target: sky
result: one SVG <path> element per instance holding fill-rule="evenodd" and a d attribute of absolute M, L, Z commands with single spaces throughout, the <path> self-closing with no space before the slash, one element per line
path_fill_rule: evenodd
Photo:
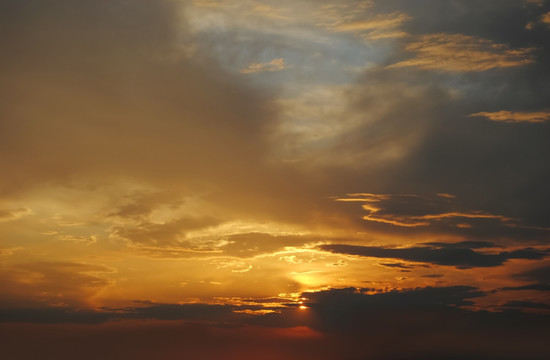
<path fill-rule="evenodd" d="M 178 359 L 190 357 L 198 359 L 547 359 L 550 355 L 550 165 L 550 0 L 0 0 L 0 311 L 0 353 L 11 359 Z"/>

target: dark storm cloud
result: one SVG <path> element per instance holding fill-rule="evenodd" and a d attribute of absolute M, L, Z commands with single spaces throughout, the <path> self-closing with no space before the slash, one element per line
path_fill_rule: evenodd
<path fill-rule="evenodd" d="M 464 246 L 460 247 L 456 246 L 428 246 L 404 248 L 393 248 L 369 246 L 360 246 L 337 244 L 320 245 L 318 249 L 338 254 L 354 255 L 358 256 L 380 258 L 389 258 L 417 262 L 423 262 L 437 265 L 454 266 L 460 269 L 467 269 L 477 267 L 496 267 L 511 259 L 541 260 L 550 254 L 550 250 L 540 250 L 532 248 L 528 248 L 511 251 L 504 251 L 496 253 L 488 253 L 478 252 L 470 248 Z"/>

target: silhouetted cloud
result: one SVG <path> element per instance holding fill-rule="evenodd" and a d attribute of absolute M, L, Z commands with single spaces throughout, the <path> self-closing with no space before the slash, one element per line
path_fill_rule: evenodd
<path fill-rule="evenodd" d="M 408 269 L 412 269 L 415 267 L 413 266 L 407 265 L 400 263 L 381 263 L 379 264 L 385 267 L 392 268 Z"/>
<path fill-rule="evenodd" d="M 539 302 L 530 301 L 512 300 L 514 301 L 509 301 L 499 307 L 502 309 L 550 309 L 550 304 L 543 303 Z"/>
<path fill-rule="evenodd" d="M 550 254 L 549 250 L 541 250 L 532 248 L 528 248 L 510 251 L 504 251 L 496 253 L 486 253 L 476 251 L 468 247 L 468 242 L 464 243 L 452 244 L 431 243 L 431 246 L 421 246 L 406 248 L 394 248 L 370 246 L 345 245 L 341 244 L 320 245 L 319 249 L 334 253 L 367 257 L 400 259 L 408 261 L 429 263 L 439 265 L 454 266 L 460 269 L 466 269 L 476 267 L 492 267 L 499 266 L 511 259 L 518 259 L 539 260 L 544 258 Z M 474 248 L 479 248 L 480 243 L 473 243 Z M 483 243 L 480 247 L 488 247 L 487 243 Z"/>
<path fill-rule="evenodd" d="M 433 278 L 435 279 L 444 277 L 444 274 L 425 274 L 427 275 L 423 275 L 422 277 L 427 278 Z"/>
<path fill-rule="evenodd" d="M 157 304 L 146 301 L 136 302 L 141 306 L 115 309 L 41 308 L 0 310 L 0 332 L 6 321 L 12 330 L 1 339 L 19 339 L 18 330 L 24 328 L 27 335 L 34 333 L 36 324 L 51 329 L 38 338 L 47 337 L 62 326 L 75 326 L 79 324 L 94 324 L 94 339 L 106 329 L 117 329 L 109 338 L 114 339 L 120 334 L 134 333 L 142 327 L 152 326 L 157 333 L 166 328 L 173 334 L 178 334 L 178 328 L 203 329 L 192 336 L 197 341 L 212 344 L 214 334 L 228 331 L 226 336 L 236 336 L 235 342 L 252 327 L 254 336 L 271 331 L 296 337 L 299 341 L 291 354 L 310 343 L 305 339 L 318 339 L 319 343 L 306 352 L 302 358 L 328 359 L 339 358 L 349 360 L 364 357 L 364 344 L 369 344 L 369 355 L 377 359 L 413 359 L 440 358 L 451 352 L 458 359 L 484 358 L 515 359 L 520 355 L 503 338 L 514 339 L 513 344 L 528 346 L 528 350 L 522 350 L 523 358 L 542 359 L 549 353 L 542 339 L 548 330 L 548 316 L 524 313 L 520 310 L 546 310 L 547 305 L 525 301 L 510 301 L 502 306 L 502 310 L 517 310 L 494 313 L 468 310 L 461 307 L 472 305 L 475 300 L 487 296 L 485 292 L 470 286 L 416 288 L 369 294 L 370 289 L 345 288 L 302 293 L 307 309 L 299 309 L 297 304 L 274 308 L 272 313 L 254 313 L 255 310 L 268 309 L 258 305 L 247 306 L 200 304 Z M 69 340 L 74 335 L 79 343 L 88 338 L 78 332 L 91 328 L 78 326 L 62 337 Z M 157 352 L 168 346 L 172 349 L 174 344 L 161 346 L 163 337 L 148 337 L 147 343 L 162 347 Z M 396 341 L 403 343 L 415 343 L 414 347 L 389 347 L 379 345 Z M 94 346 L 104 347 L 108 355 L 111 342 L 102 340 Z M 277 351 L 288 352 L 284 341 L 278 341 Z M 187 354 L 198 349 L 187 346 L 177 354 Z M 60 344 L 55 340 L 47 349 L 51 352 Z M 2 350 L 9 352 L 14 351 L 8 341 Z M 241 354 L 247 354 L 251 347 L 242 345 Z M 323 346 L 334 349 L 339 355 L 323 350 Z M 132 348 L 140 348 L 142 341 L 134 341 Z M 483 338 L 484 346 L 480 348 L 475 339 Z M 190 336 L 185 336 L 177 341 L 186 341 Z M 438 343 L 432 342 L 437 334 Z M 137 324 L 130 320 L 140 320 Z"/>
<path fill-rule="evenodd" d="M 423 243 L 423 245 L 440 248 L 454 249 L 458 248 L 459 249 L 477 249 L 490 248 L 494 248 L 503 247 L 498 245 L 493 242 L 483 241 L 461 241 L 463 242 L 451 243 L 435 242 L 431 242 Z"/>
<path fill-rule="evenodd" d="M 550 284 L 540 283 L 536 283 L 538 284 L 532 284 L 514 287 L 505 287 L 498 289 L 501 290 L 511 291 L 516 290 L 529 290 L 546 291 L 550 291 Z"/>

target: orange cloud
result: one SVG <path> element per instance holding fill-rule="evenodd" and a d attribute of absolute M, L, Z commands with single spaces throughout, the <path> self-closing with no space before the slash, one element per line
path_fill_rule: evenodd
<path fill-rule="evenodd" d="M 261 72 L 269 72 L 280 71 L 286 69 L 287 67 L 283 58 L 278 58 L 266 63 L 251 63 L 248 67 L 241 70 L 241 73 L 246 74 Z"/>
<path fill-rule="evenodd" d="M 496 68 L 505 68 L 526 65 L 534 61 L 531 55 L 534 48 L 511 49 L 505 45 L 496 43 L 492 41 L 468 35 L 440 33 L 425 35 L 418 40 L 407 45 L 405 50 L 416 53 L 415 57 L 391 65 L 387 68 L 415 67 L 425 70 L 437 70 L 461 72 L 484 71 Z"/>
<path fill-rule="evenodd" d="M 544 122 L 550 120 L 550 112 L 520 112 L 502 111 L 497 112 L 481 112 L 469 115 L 472 117 L 484 117 L 492 121 L 513 123 L 524 122 L 535 123 L 539 123 Z"/>
<path fill-rule="evenodd" d="M 7 307 L 44 305 L 63 306 L 74 306 L 89 305 L 95 296 L 105 288 L 113 284 L 112 280 L 105 277 L 106 274 L 112 273 L 113 270 L 101 265 L 94 265 L 71 262 L 47 262 L 43 261 L 19 264 L 0 268 L 0 286 L 3 290 L 0 299 L 0 303 Z"/>
<path fill-rule="evenodd" d="M 23 217 L 29 215 L 33 214 L 32 210 L 27 208 L 17 208 L 19 209 L 11 210 L 4 210 L 0 209 L 0 222 L 5 221 L 15 220 Z"/>
<path fill-rule="evenodd" d="M 455 196 L 448 194 L 437 194 L 438 197 L 443 198 L 439 201 L 448 200 L 439 206 L 428 210 L 424 210 L 425 203 L 430 203 L 429 199 L 410 194 L 392 195 L 382 194 L 358 193 L 356 194 L 348 194 L 349 198 L 341 198 L 335 199 L 335 201 L 346 202 L 367 202 L 361 207 L 369 213 L 362 219 L 370 221 L 389 224 L 402 227 L 415 227 L 432 225 L 435 221 L 439 221 L 445 219 L 461 218 L 472 219 L 494 219 L 504 223 L 508 226 L 516 226 L 511 223 L 514 219 L 502 216 L 479 211 L 444 211 L 448 201 Z M 399 214 L 392 210 L 396 204 L 405 204 L 412 205 L 416 212 L 429 211 L 430 213 L 422 215 L 410 214 Z M 468 224 L 457 224 L 458 227 L 465 228 L 469 226 Z"/>
<path fill-rule="evenodd" d="M 398 30 L 402 24 L 411 19 L 410 15 L 400 12 L 394 12 L 387 14 L 379 14 L 373 17 L 361 18 L 339 18 L 331 23 L 324 24 L 326 29 L 336 32 L 351 32 L 366 39 L 376 39 L 395 38 L 409 36 L 406 32 Z"/>

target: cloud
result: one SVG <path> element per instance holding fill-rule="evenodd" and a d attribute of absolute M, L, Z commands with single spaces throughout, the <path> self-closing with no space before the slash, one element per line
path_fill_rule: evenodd
<path fill-rule="evenodd" d="M 380 263 L 380 265 L 386 267 L 391 268 L 408 269 L 412 269 L 415 267 L 413 266 L 407 265 L 400 263 Z"/>
<path fill-rule="evenodd" d="M 18 208 L 20 209 L 10 210 L 4 210 L 0 209 L 0 222 L 7 221 L 16 220 L 29 215 L 33 214 L 32 210 L 28 208 Z"/>
<path fill-rule="evenodd" d="M 90 305 L 95 295 L 114 283 L 108 276 L 113 270 L 104 266 L 71 262 L 42 262 L 31 262 L 8 266 L 3 266 L 0 270 L 2 280 L 0 281 L 3 291 L 0 300 L 1 306 L 13 308 L 25 306 L 42 307 L 46 305 L 55 306 L 81 306 Z"/>
<path fill-rule="evenodd" d="M 546 291 L 550 291 L 550 284 L 538 283 L 536 284 L 532 284 L 520 286 L 512 287 L 504 287 L 499 289 L 499 290 L 506 291 L 516 291 L 527 290 Z"/>
<path fill-rule="evenodd" d="M 486 241 L 461 241 L 463 242 L 453 243 L 431 242 L 424 243 L 424 245 L 435 247 L 452 249 L 459 248 L 457 249 L 463 248 L 461 249 L 467 248 L 472 249 L 495 248 L 503 247 L 492 242 Z"/>
<path fill-rule="evenodd" d="M 284 14 L 287 12 L 283 9 L 279 8 L 269 5 L 260 3 L 253 4 L 252 12 L 254 15 L 281 20 L 289 20 L 290 18 Z"/>
<path fill-rule="evenodd" d="M 269 62 L 265 63 L 252 63 L 247 67 L 241 70 L 241 73 L 248 74 L 260 72 L 271 72 L 280 71 L 286 69 L 287 67 L 283 58 L 277 58 L 279 59 L 274 59 Z"/>
<path fill-rule="evenodd" d="M 409 35 L 400 29 L 401 25 L 411 18 L 406 13 L 396 12 L 387 14 L 379 14 L 372 16 L 368 16 L 362 19 L 348 20 L 344 18 L 340 18 L 333 22 L 324 25 L 327 29 L 336 32 L 350 32 L 366 39 L 374 40 L 405 37 Z"/>
<path fill-rule="evenodd" d="M 426 274 L 428 275 L 424 275 L 421 277 L 427 278 L 431 278 L 436 279 L 444 277 L 444 274 Z"/>
<path fill-rule="evenodd" d="M 520 112 L 502 111 L 497 112 L 481 112 L 469 115 L 473 117 L 484 117 L 492 121 L 500 122 L 517 123 L 523 122 L 532 123 L 541 123 L 550 120 L 550 112 Z"/>
<path fill-rule="evenodd" d="M 543 266 L 541 267 L 537 267 L 533 269 L 514 275 L 513 277 L 519 280 L 530 281 L 537 281 L 541 283 L 550 283 L 550 266 Z"/>
<path fill-rule="evenodd" d="M 0 310 L 0 322 L 58 323 L 60 324 L 67 323 L 85 324 L 102 323 L 110 321 L 127 320 L 184 320 L 188 322 L 212 323 L 218 326 L 231 325 L 236 326 L 255 323 L 262 323 L 261 319 L 268 320 L 263 323 L 269 326 L 295 326 L 296 324 L 291 317 L 281 320 L 283 311 L 296 311 L 293 307 L 285 308 L 280 306 L 275 308 L 261 305 L 241 305 L 197 303 L 179 304 L 159 304 L 148 302 L 135 302 L 141 306 L 118 308 L 105 308 L 98 309 L 61 306 L 55 307 L 13 308 Z"/>
<path fill-rule="evenodd" d="M 264 176 L 260 160 L 265 154 L 268 129 L 276 114 L 268 95 L 223 70 L 206 51 L 196 50 L 199 39 L 188 30 L 184 19 L 179 17 L 182 11 L 173 1 L 150 2 L 141 0 L 130 5 L 123 1 L 101 2 L 87 2 L 53 1 L 48 1 L 47 11 L 41 11 L 35 2 L 27 6 L 10 1 L 2 1 L 2 21 L 9 36 L 1 36 L 0 45 L 5 55 L 1 69 L 4 76 L 2 103 L 3 130 L 0 139 L 4 147 L 1 158 L 8 175 L 1 178 L 3 193 L 12 195 L 43 185 L 62 186 L 87 182 L 93 187 L 122 182 L 139 183 L 158 189 L 172 188 L 177 195 L 183 186 L 168 185 L 173 182 L 186 185 L 186 193 L 218 191 L 238 197 L 235 185 L 232 191 L 221 191 L 230 184 L 246 183 L 250 177 L 245 174 L 255 167 L 259 176 Z"/>
<path fill-rule="evenodd" d="M 308 243 L 314 243 L 320 240 L 309 236 L 287 236 L 281 235 L 277 236 L 263 233 L 244 233 L 242 234 L 232 235 L 227 237 L 226 244 L 220 247 L 220 250 L 226 255 L 240 257 L 251 257 L 262 254 L 272 253 L 283 250 L 286 247 L 300 247 Z"/>
<path fill-rule="evenodd" d="M 550 254 L 550 250 L 541 250 L 532 248 L 528 248 L 510 251 L 494 252 L 481 252 L 475 251 L 468 246 L 468 242 L 460 244 L 452 243 L 448 245 L 443 243 L 427 244 L 422 244 L 423 246 L 404 248 L 394 248 L 370 246 L 362 246 L 335 244 L 320 245 L 319 249 L 333 253 L 378 258 L 396 259 L 417 262 L 428 263 L 436 265 L 453 266 L 459 269 L 467 269 L 477 267 L 493 267 L 500 266 L 507 261 L 513 259 L 542 260 Z"/>
<path fill-rule="evenodd" d="M 365 203 L 361 207 L 369 213 L 362 218 L 371 222 L 387 224 L 400 227 L 425 227 L 433 225 L 444 225 L 468 229 L 472 227 L 467 221 L 478 223 L 484 220 L 497 222 L 506 227 L 522 227 L 513 219 L 500 215 L 492 214 L 480 211 L 465 211 L 457 209 L 454 198 L 449 196 L 425 197 L 412 194 L 381 194 L 360 193 L 356 194 L 350 194 L 346 197 L 336 198 L 335 201 L 344 202 L 354 202 Z"/>
<path fill-rule="evenodd" d="M 500 306 L 500 308 L 505 309 L 534 309 L 539 310 L 543 309 L 546 310 L 550 309 L 550 304 L 542 303 L 533 301 L 519 300 L 513 300 L 507 302 Z"/>
<path fill-rule="evenodd" d="M 544 27 L 550 27 L 550 12 L 547 12 L 543 14 L 535 21 L 530 22 L 526 25 L 526 29 L 531 30 L 536 29 L 534 28 L 538 25 L 542 25 Z M 538 5 L 543 6 L 542 2 Z"/>
<path fill-rule="evenodd" d="M 360 289 L 354 288 L 333 289 L 310 293 L 303 294 L 307 299 L 307 306 L 314 308 L 321 308 L 325 306 L 341 306 L 341 311 L 346 312 L 353 310 L 359 310 L 358 307 L 368 311 L 376 311 L 381 309 L 420 308 L 457 307 L 471 305 L 473 299 L 486 296 L 486 294 L 474 287 L 464 286 L 452 286 L 448 287 L 428 287 L 411 289 L 397 290 L 383 293 L 371 294 L 363 294 Z M 350 306 L 346 308 L 346 304 Z M 338 316 L 334 314 L 331 316 Z"/>
<path fill-rule="evenodd" d="M 190 245 L 185 240 L 185 234 L 189 231 L 211 227 L 219 224 L 221 220 L 208 217 L 195 218 L 191 217 L 185 217 L 161 223 L 154 223 L 146 220 L 140 222 L 136 225 L 116 226 L 112 228 L 111 236 L 117 237 L 128 240 L 135 244 L 144 245 L 163 246 L 182 246 Z"/>
<path fill-rule="evenodd" d="M 343 288 L 303 293 L 307 307 L 301 310 L 294 304 L 279 308 L 277 313 L 257 314 L 243 311 L 258 309 L 259 306 L 212 305 L 202 304 L 160 304 L 141 302 L 136 307 L 97 310 L 64 308 L 0 310 L 0 320 L 9 322 L 0 325 L 4 354 L 14 354 L 35 357 L 34 348 L 40 348 L 41 356 L 49 355 L 53 358 L 79 357 L 84 359 L 101 357 L 109 359 L 131 356 L 136 359 L 183 354 L 197 358 L 231 358 L 265 357 L 265 351 L 269 348 L 273 358 L 298 359 L 350 359 L 364 358 L 366 344 L 373 358 L 411 359 L 442 358 L 452 353 L 455 359 L 515 359 L 520 358 L 544 359 L 548 354 L 545 335 L 548 330 L 548 316 L 540 313 L 471 311 L 464 308 L 485 297 L 486 293 L 470 286 L 449 286 L 406 289 L 374 294 L 355 288 Z M 519 310 L 546 310 L 538 304 L 513 302 L 509 304 Z M 49 346 L 20 346 L 23 342 L 27 345 L 30 337 Z M 397 341 L 408 346 L 387 347 Z M 58 338 L 65 339 L 62 349 Z M 483 347 L 479 346 L 479 338 L 483 339 Z"/>
<path fill-rule="evenodd" d="M 311 319 L 297 317 L 299 302 L 277 301 L 275 307 L 272 306 L 274 299 L 267 299 L 267 303 L 263 304 L 266 299 L 246 299 L 247 305 L 193 303 L 182 304 L 156 303 L 149 301 L 135 301 L 136 305 L 122 308 L 105 308 L 97 309 L 65 306 L 24 308 L 23 306 L 0 310 L 0 322 L 70 323 L 98 323 L 111 320 L 132 319 L 180 320 L 209 323 L 241 325 L 246 324 L 260 324 L 266 326 L 281 326 L 288 327 L 304 325 L 312 325 Z M 459 307 L 473 304 L 471 300 L 487 295 L 476 288 L 467 286 L 433 287 L 398 290 L 381 293 L 367 294 L 355 288 L 334 289 L 302 293 L 305 305 L 316 311 L 323 311 L 324 307 L 342 306 L 342 311 L 375 311 L 385 309 L 420 309 L 434 307 Z M 353 306 L 346 308 L 346 304 Z"/>
<path fill-rule="evenodd" d="M 407 51 L 417 53 L 416 57 L 398 62 L 387 67 L 389 68 L 414 67 L 424 70 L 438 70 L 459 72 L 484 71 L 496 68 L 506 68 L 527 65 L 534 61 L 531 53 L 536 49 L 532 48 L 511 49 L 505 45 L 495 43 L 489 40 L 461 34 L 442 34 L 435 34 L 423 35 L 418 41 L 412 42 L 405 47 Z"/>

